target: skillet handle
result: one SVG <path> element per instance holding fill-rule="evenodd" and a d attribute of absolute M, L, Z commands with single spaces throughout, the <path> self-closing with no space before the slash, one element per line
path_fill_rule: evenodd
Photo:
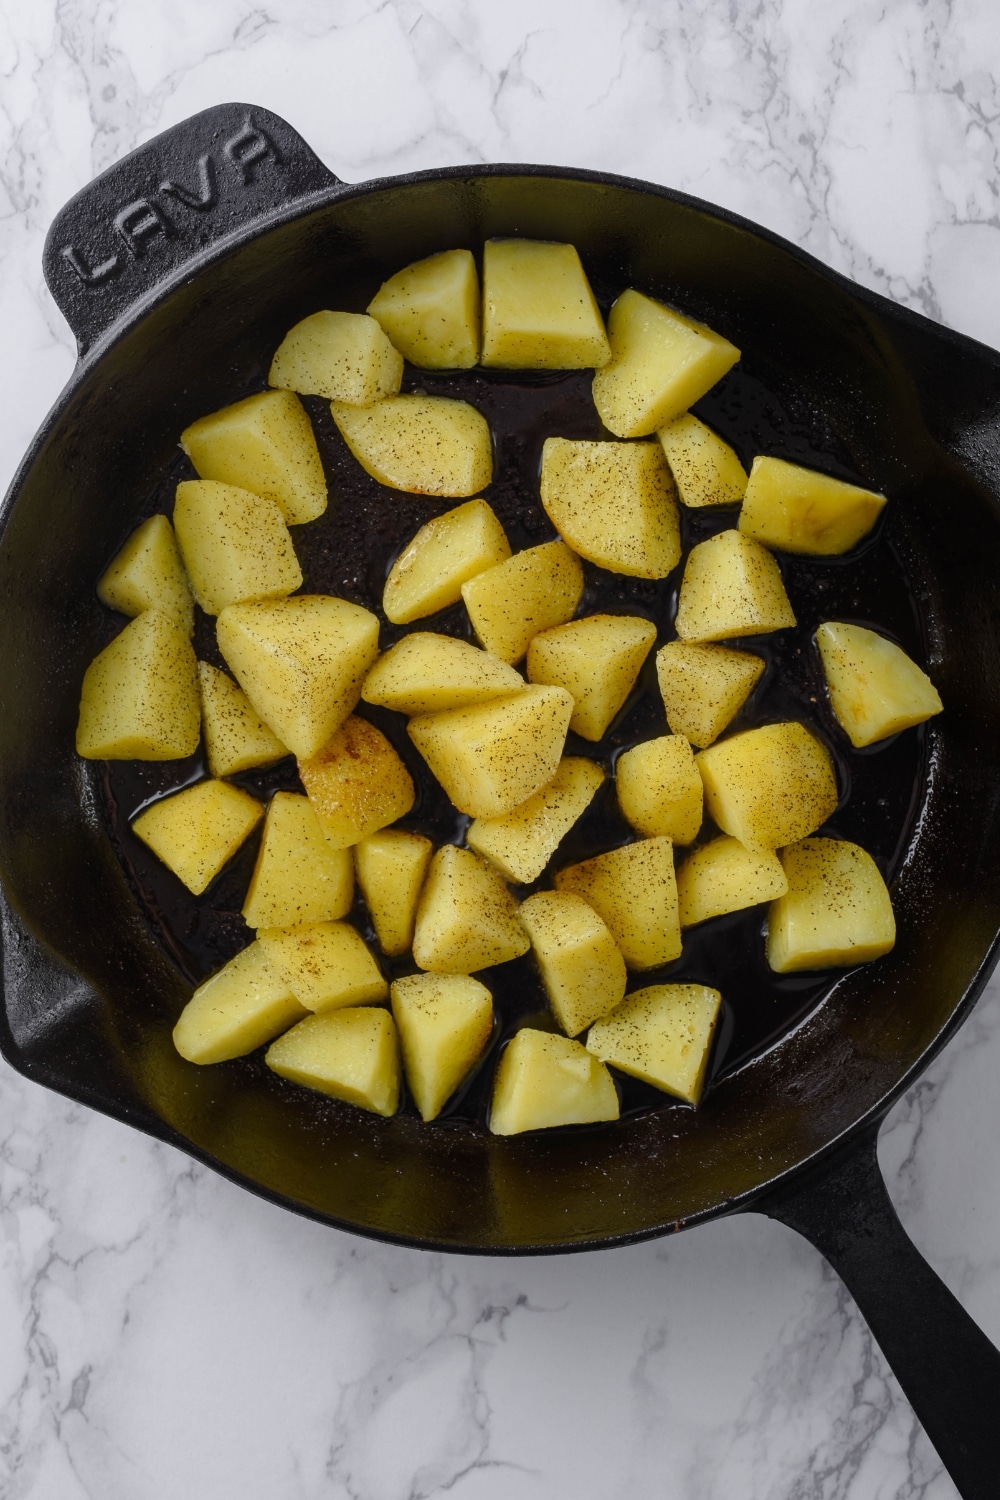
<path fill-rule="evenodd" d="M 204 256 L 209 247 L 299 202 L 339 186 L 339 181 L 285 121 L 258 106 L 234 103 L 214 106 L 166 130 L 118 162 L 84 188 L 59 212 L 48 234 L 42 258 L 46 284 L 75 335 L 81 356 L 137 303 L 151 296 L 163 283 Z"/>
<path fill-rule="evenodd" d="M 1000 1354 L 911 1243 L 896 1215 L 877 1164 L 877 1126 L 850 1142 L 838 1155 L 806 1175 L 776 1189 L 754 1203 L 752 1211 L 765 1213 L 799 1232 L 819 1250 L 846 1284 L 963 1500 L 996 1500 L 1000 1487 L 997 1446 L 1000 1429 Z"/>

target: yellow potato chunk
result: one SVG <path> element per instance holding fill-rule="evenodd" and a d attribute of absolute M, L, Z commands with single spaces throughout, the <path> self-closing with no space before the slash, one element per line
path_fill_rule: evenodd
<path fill-rule="evenodd" d="M 388 1118 L 396 1112 L 401 1085 L 398 1041 L 394 1021 L 387 1010 L 368 1007 L 307 1017 L 272 1044 L 265 1056 L 266 1064 L 276 1073 L 294 1083 Z"/>
<path fill-rule="evenodd" d="M 680 589 L 675 624 L 678 636 L 685 641 L 707 642 L 769 632 L 795 626 L 796 619 L 783 584 L 778 562 L 763 546 L 734 529 L 725 530 L 695 546 L 688 556 Z"/>
<path fill-rule="evenodd" d="M 290 927 L 258 930 L 258 941 L 269 966 L 286 981 L 298 1001 L 310 1011 L 322 1012 L 371 1003 L 387 998 L 388 987 L 373 956 L 354 927 L 345 921 L 324 921 Z"/>
<path fill-rule="evenodd" d="M 403 371 L 403 358 L 375 319 L 364 314 L 324 310 L 307 317 L 295 325 L 284 338 L 273 358 L 268 379 L 270 386 L 323 397 L 357 406 L 365 406 L 399 392 Z"/>
<path fill-rule="evenodd" d="M 629 968 L 644 969 L 672 962 L 682 953 L 672 846 L 670 838 L 658 837 L 632 843 L 556 872 L 554 883 L 557 890 L 573 892 L 583 897 L 605 921 Z"/>
<path fill-rule="evenodd" d="M 159 514 L 151 517 L 134 531 L 98 581 L 97 594 L 103 604 L 134 618 L 149 609 L 155 609 L 176 619 L 190 636 L 194 628 L 194 602 L 172 528 L 166 516 Z"/>
<path fill-rule="evenodd" d="M 571 620 L 579 604 L 584 584 L 582 567 L 578 558 L 562 541 L 558 540 L 527 549 L 479 573 L 461 586 L 461 593 L 477 636 L 486 650 L 501 660 L 513 665 L 523 657 L 534 634 Z"/>
<path fill-rule="evenodd" d="M 353 902 L 353 862 L 349 851 L 330 847 L 307 796 L 278 791 L 269 805 L 257 861 L 241 914 L 250 928 L 281 928 L 346 917 Z"/>
<path fill-rule="evenodd" d="M 590 741 L 599 741 L 626 701 L 657 634 L 654 623 L 637 616 L 599 614 L 578 619 L 536 635 L 528 645 L 527 672 L 529 682 L 567 688 L 575 701 L 569 728 Z"/>
<path fill-rule="evenodd" d="M 139 815 L 132 824 L 133 831 L 182 882 L 194 895 L 200 895 L 236 852 L 264 815 L 262 805 L 246 792 L 223 781 L 206 780 L 156 802 Z"/>
<path fill-rule="evenodd" d="M 480 292 L 474 257 L 468 249 L 456 249 L 439 253 L 405 267 L 387 280 L 368 306 L 368 312 L 376 319 L 395 347 L 413 366 L 430 369 L 465 369 L 475 367 L 480 355 Z"/>
<path fill-rule="evenodd" d="M 177 486 L 173 521 L 177 540 L 197 602 L 207 614 L 216 615 L 227 605 L 257 599 L 285 597 L 301 586 L 303 577 L 287 525 L 278 506 L 268 498 L 215 480 L 184 481 Z"/>
<path fill-rule="evenodd" d="M 378 659 L 366 678 L 362 691 L 362 700 L 410 715 L 438 712 L 485 702 L 524 688 L 524 680 L 514 668 L 467 642 L 453 637 L 427 632 L 414 632 L 404 638 Z"/>
<path fill-rule="evenodd" d="M 517 904 L 497 872 L 469 851 L 446 844 L 433 856 L 418 907 L 413 945 L 413 959 L 421 969 L 447 974 L 466 974 L 519 957 L 530 948 L 530 940 L 519 918 Z"/>
<path fill-rule="evenodd" d="M 492 442 L 489 425 L 481 413 L 467 402 L 442 396 L 395 395 L 364 409 L 333 401 L 331 413 L 350 451 L 365 470 L 383 485 L 410 493 L 443 497 L 467 497 L 486 487 L 492 479 Z"/>
<path fill-rule="evenodd" d="M 895 922 L 889 893 L 876 864 L 867 852 L 851 842 L 812 837 L 782 850 L 781 859 L 788 882 L 788 892 L 773 903 L 768 916 L 767 956 L 770 967 L 779 973 L 868 962 L 890 951 L 895 943 Z"/>
<path fill-rule="evenodd" d="M 619 1119 L 619 1101 L 613 1080 L 604 1065 L 577 1041 L 555 1034 L 522 1027 L 503 1052 L 496 1073 L 488 1128 L 493 1134 L 507 1136 L 530 1130 Z"/>
<path fill-rule="evenodd" d="M 698 984 L 655 985 L 630 994 L 618 1009 L 595 1024 L 587 1038 L 587 1048 L 594 1056 L 626 1073 L 695 1105 L 701 1097 L 713 1037 L 721 1004 L 721 995 L 716 990 Z"/>
<path fill-rule="evenodd" d="M 490 990 L 469 975 L 422 974 L 397 979 L 391 986 L 391 1002 L 401 1044 L 404 1070 L 409 1088 L 423 1120 L 434 1120 L 481 1056 L 492 1034 L 493 1006 Z"/>
<path fill-rule="evenodd" d="M 431 840 L 420 835 L 397 829 L 383 829 L 367 837 L 354 846 L 353 852 L 357 877 L 382 950 L 388 956 L 399 956 L 412 947 L 418 902 L 433 849 Z"/>
<path fill-rule="evenodd" d="M 777 458 L 759 456 L 754 459 L 739 520 L 739 530 L 767 546 L 793 553 L 823 556 L 839 555 L 849 550 L 871 530 L 886 503 L 886 496 Z"/>
<path fill-rule="evenodd" d="M 574 702 L 565 689 L 529 686 L 518 693 L 472 707 L 416 717 L 407 726 L 408 735 L 458 810 L 476 818 L 493 818 L 510 812 L 550 782 L 558 770 Z"/>
<path fill-rule="evenodd" d="M 703 781 L 707 811 L 722 831 L 731 835 L 752 852 L 773 850 L 807 836 L 833 815 L 839 801 L 834 766 L 827 748 L 802 725 L 795 722 L 782 722 L 739 733 L 697 754 L 696 762 Z"/>
<path fill-rule="evenodd" d="M 335 849 L 346 849 L 410 812 L 416 796 L 413 780 L 394 748 L 380 730 L 366 720 L 351 715 L 320 750 L 299 762 L 299 774 L 327 841 Z"/>
<path fill-rule="evenodd" d="M 618 1005 L 624 996 L 627 976 L 625 962 L 605 922 L 583 898 L 570 892 L 541 891 L 528 898 L 520 907 L 520 917 L 530 937 L 548 999 L 559 1024 L 569 1036 L 575 1036 Z"/>
<path fill-rule="evenodd" d="M 577 252 L 573 245 L 517 239 L 498 239 L 485 243 L 483 258 L 483 365 L 517 369 L 575 369 L 602 366 L 611 354 L 603 320 Z"/>
<path fill-rule="evenodd" d="M 383 596 L 383 609 L 388 619 L 395 624 L 410 623 L 456 603 L 462 598 L 462 585 L 480 573 L 510 557 L 510 546 L 502 527 L 491 507 L 483 499 L 474 499 L 426 523 L 397 558 L 389 574 Z"/>
<path fill-rule="evenodd" d="M 174 1028 L 173 1039 L 177 1051 L 188 1061 L 202 1065 L 212 1064 L 247 1055 L 307 1015 L 307 1011 L 295 998 L 287 984 L 268 965 L 259 944 L 253 942 L 201 985 L 184 1008 Z"/>
<path fill-rule="evenodd" d="M 465 834 L 469 847 L 492 863 L 508 881 L 528 884 L 538 878 L 564 836 L 583 814 L 606 777 L 604 771 L 592 761 L 581 757 L 566 757 L 561 761 L 553 779 L 543 788 L 507 814 L 496 818 L 476 818 Z"/>
<path fill-rule="evenodd" d="M 865 746 L 920 723 L 942 711 L 941 698 L 928 677 L 900 647 L 874 631 L 847 623 L 825 622 L 817 630 L 816 637 L 834 713 L 855 747 Z"/>
<path fill-rule="evenodd" d="M 288 755 L 287 749 L 257 715 L 245 694 L 223 671 L 200 660 L 197 665 L 207 763 L 212 776 L 222 778 L 256 767 L 270 765 Z"/>
<path fill-rule="evenodd" d="M 680 845 L 690 844 L 698 834 L 703 819 L 703 788 L 690 743 L 682 735 L 669 735 L 644 742 L 621 754 L 615 765 L 616 786 L 620 810 L 630 825 L 646 838 L 665 836 Z"/>
<path fill-rule="evenodd" d="M 561 536 L 578 554 L 615 573 L 652 579 L 666 577 L 678 563 L 682 552 L 674 484 L 661 447 L 655 443 L 624 443 L 577 441 L 554 437 L 544 442 L 540 493 L 543 506 Z"/>
<path fill-rule="evenodd" d="M 681 503 L 690 508 L 741 503 L 746 489 L 748 476 L 732 447 L 689 411 L 665 424 L 657 434 L 670 467 Z"/>
<path fill-rule="evenodd" d="M 612 306 L 608 323 L 612 359 L 594 377 L 593 398 L 603 424 L 619 438 L 632 438 L 652 433 L 683 413 L 702 396 L 738 361 L 741 351 L 711 329 L 632 289 L 625 291 Z"/>
<path fill-rule="evenodd" d="M 691 853 L 677 871 L 678 898 L 681 928 L 687 927 L 716 916 L 744 909 L 786 894 L 787 882 L 778 856 L 770 851 L 752 852 L 731 836 L 722 836 Z"/>
<path fill-rule="evenodd" d="M 378 654 L 378 619 L 370 611 L 340 598 L 303 594 L 287 600 L 230 605 L 219 614 L 216 637 L 221 652 L 260 718 L 298 758 L 309 758 L 325 744 L 357 705 L 363 681 Z"/>
<path fill-rule="evenodd" d="M 75 745 L 78 755 L 92 759 L 172 760 L 194 754 L 200 738 L 200 712 L 196 660 L 188 634 L 174 617 L 149 609 L 132 621 L 89 665 L 83 679 Z"/>
<path fill-rule="evenodd" d="M 658 681 L 668 723 L 674 734 L 682 735 L 700 749 L 712 744 L 742 708 L 765 670 L 765 661 L 758 656 L 716 645 L 672 641 L 660 648 L 656 658 Z"/>
<path fill-rule="evenodd" d="M 308 415 L 293 391 L 274 390 L 256 394 L 196 421 L 181 434 L 181 444 L 202 479 L 218 481 L 268 497 L 277 504 L 289 526 L 315 520 L 327 507 L 327 488 L 325 474 Z"/>

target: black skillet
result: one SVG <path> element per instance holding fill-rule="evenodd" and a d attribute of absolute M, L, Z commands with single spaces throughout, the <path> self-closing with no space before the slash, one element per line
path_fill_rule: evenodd
<path fill-rule="evenodd" d="M 993 1450 L 1000 1407 L 1000 1357 L 913 1248 L 896 1220 L 875 1161 L 879 1122 L 968 1014 L 993 967 L 1000 924 L 1000 466 L 1000 357 L 838 277 L 787 243 L 725 212 L 659 187 L 591 173 L 524 167 L 458 168 L 350 187 L 338 181 L 283 121 L 257 108 L 229 104 L 201 113 L 145 145 L 89 186 L 56 219 L 45 252 L 47 283 L 78 337 L 80 364 L 21 467 L 6 502 L 0 558 L 0 875 L 4 886 L 2 1054 L 25 1075 L 175 1145 L 268 1199 L 340 1228 L 407 1245 L 481 1253 L 540 1253 L 626 1244 L 744 1209 L 770 1214 L 805 1234 L 844 1277 L 963 1496 L 994 1500 L 1000 1486 Z M 169 1029 L 200 972 L 246 940 L 223 883 L 210 921 L 148 882 L 125 824 L 142 797 L 197 771 L 197 764 L 109 774 L 74 757 L 73 734 L 81 673 L 114 627 L 94 598 L 94 581 L 141 514 L 165 507 L 178 474 L 177 435 L 190 420 L 263 385 L 268 355 L 293 321 L 322 305 L 362 309 L 384 276 L 422 255 L 508 233 L 575 243 L 602 300 L 633 284 L 701 316 L 745 350 L 743 362 L 701 409 L 748 457 L 762 447 L 860 478 L 891 496 L 884 527 L 849 565 L 784 565 L 799 619 L 872 618 L 929 666 L 947 709 L 930 727 L 853 758 L 819 700 L 814 707 L 852 790 L 829 829 L 870 846 L 892 882 L 900 939 L 887 959 L 840 976 L 771 986 L 759 958 L 759 913 L 694 947 L 685 974 L 722 952 L 728 1011 L 702 1108 L 658 1107 L 634 1090 L 618 1125 L 508 1139 L 493 1138 L 474 1121 L 486 1083 L 432 1130 L 406 1112 L 388 1122 L 319 1100 L 272 1077 L 255 1060 L 196 1070 L 172 1051 Z M 314 406 L 338 507 L 302 541 L 309 583 L 377 603 L 385 560 L 429 511 L 358 480 Z M 574 436 L 594 428 L 579 376 L 515 383 L 474 373 L 455 381 L 410 373 L 408 384 L 470 392 L 510 428 L 494 498 L 518 546 L 548 536 L 524 494 L 537 460 L 539 402 Z M 786 716 L 819 695 L 813 659 L 775 637 L 774 697 L 761 699 L 756 719 Z M 591 575 L 591 598 L 651 614 L 670 635 L 671 589 L 628 585 L 610 599 Z M 530 1011 L 534 991 L 523 970 L 502 989 L 509 1013 Z M 640 702 L 603 750 L 651 733 Z M 422 808 L 429 826 L 448 837 L 431 797 Z M 589 836 L 614 832 L 607 804 Z"/>

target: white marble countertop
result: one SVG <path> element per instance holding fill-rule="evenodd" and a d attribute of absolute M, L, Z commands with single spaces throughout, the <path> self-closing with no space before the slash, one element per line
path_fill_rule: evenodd
<path fill-rule="evenodd" d="M 955 1493 L 846 1293 L 815 1252 L 791 1232 L 755 1216 L 729 1220 L 639 1248 L 547 1260 L 467 1259 L 386 1248 L 308 1223 L 248 1195 L 176 1152 L 32 1085 L 0 1063 L 0 1494 L 8 1500 L 429 1500 L 655 1500 L 944 1500 Z M 759 220 L 854 278 L 969 334 L 1000 346 L 1000 30 L 991 0 L 764 0 L 746 7 L 718 0 L 277 0 L 263 8 L 238 0 L 0 0 L 0 405 L 3 484 L 74 365 L 70 336 L 41 282 L 40 251 L 51 216 L 95 173 L 157 131 L 212 103 L 238 97 L 282 113 L 345 180 L 460 162 L 533 161 L 603 168 L 688 190 Z M 882 1139 L 882 1162 L 907 1231 L 991 1337 L 1000 1341 L 1000 986 L 993 985 L 964 1029 L 890 1118 Z"/>

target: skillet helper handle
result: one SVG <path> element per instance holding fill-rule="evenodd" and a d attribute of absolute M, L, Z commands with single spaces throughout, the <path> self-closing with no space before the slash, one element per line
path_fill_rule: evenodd
<path fill-rule="evenodd" d="M 139 147 L 85 187 L 59 212 L 48 234 L 42 259 L 47 286 L 74 333 L 81 357 L 124 315 L 185 267 L 198 261 L 214 244 L 263 221 L 275 213 L 339 185 L 338 181 L 285 120 L 258 106 L 234 103 L 215 106 L 187 119 Z"/>
<path fill-rule="evenodd" d="M 753 1207 L 798 1231 L 822 1253 L 847 1286 L 963 1500 L 996 1500 L 1000 1492 L 1000 1354 L 912 1244 L 895 1213 L 877 1163 L 877 1126 L 850 1143 L 838 1156 L 801 1179 L 773 1191 Z"/>

